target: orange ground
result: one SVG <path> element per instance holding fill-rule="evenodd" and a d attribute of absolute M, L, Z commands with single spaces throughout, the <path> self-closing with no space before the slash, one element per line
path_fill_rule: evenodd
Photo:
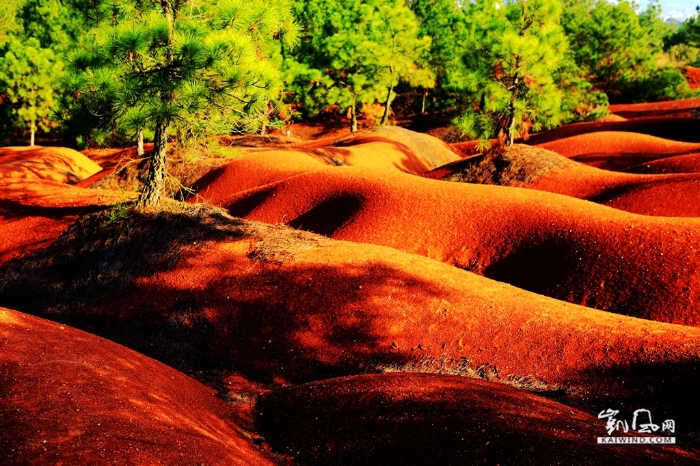
<path fill-rule="evenodd" d="M 281 223 L 344 240 L 383 245 L 429 257 L 540 293 L 595 308 L 663 321 L 696 325 L 700 324 L 700 315 L 694 292 L 700 285 L 700 239 L 699 220 L 641 217 L 570 198 L 533 190 L 441 182 L 389 171 L 369 171 L 351 167 L 324 167 L 299 173 L 308 159 L 289 153 L 284 155 L 289 165 L 297 157 L 298 168 L 291 170 L 279 166 L 279 152 L 239 158 L 200 185 L 199 196 L 212 204 L 225 207 L 234 215 L 268 223 Z M 670 264 L 684 264 L 680 279 Z M 259 174 L 266 174 L 257 187 L 253 187 Z"/>
<path fill-rule="evenodd" d="M 278 453 L 341 465 L 348 449 L 371 458 L 427 455 L 475 459 L 504 464 L 517 460 L 626 464 L 633 460 L 683 464 L 698 462 L 696 454 L 679 449 L 596 449 L 593 437 L 605 433 L 596 416 L 601 409 L 650 409 L 661 419 L 676 419 L 681 446 L 698 437 L 700 334 L 700 219 L 639 216 L 571 197 L 577 195 L 631 210 L 643 204 L 666 211 L 686 200 L 700 179 L 695 173 L 664 176 L 611 172 L 579 164 L 543 177 L 523 188 L 443 182 L 416 176 L 461 157 L 439 141 L 394 130 L 361 135 L 329 145 L 311 142 L 291 149 L 243 150 L 197 183 L 198 200 L 225 207 L 231 214 L 264 223 L 237 220 L 206 207 L 170 205 L 157 212 L 128 211 L 113 220 L 85 215 L 134 197 L 45 181 L 0 181 L 0 305 L 51 318 L 62 325 L 0 308 L 1 370 L 20 382 L 11 387 L 11 404 L 0 407 L 0 441 L 3 451 L 21 444 L 25 462 L 47 462 L 57 454 L 65 462 L 265 464 L 272 458 L 254 445 L 268 440 Z M 228 406 L 218 402 L 209 389 L 147 357 L 66 326 L 69 322 L 193 374 L 215 369 L 213 385 L 229 387 Z M 279 390 L 281 386 L 381 370 L 480 376 L 500 385 L 445 375 L 372 375 L 331 380 Z M 677 158 L 652 139 L 636 137 L 655 156 L 629 170 Z M 240 421 L 239 406 L 272 389 L 258 405 L 257 429 Z M 664 126 L 660 120 L 646 119 L 605 125 L 658 122 L 653 131 L 678 131 L 683 125 Z M 626 148 L 612 142 L 631 138 L 619 135 L 589 143 L 595 148 L 604 140 L 624 155 Z M 105 430 L 94 428 L 95 412 L 107 417 Z M 100 456 L 106 441 L 116 446 L 111 456 Z M 563 405 L 523 390 L 542 390 Z M 470 432 L 466 446 L 451 432 Z M 563 141 L 572 152 L 589 149 Z"/>
<path fill-rule="evenodd" d="M 6 147 L 0 148 L 0 179 L 5 178 L 35 180 L 50 180 L 65 183 L 70 183 L 74 184 L 102 170 L 100 166 L 87 157 L 74 150 L 65 148 L 33 146 L 35 147 Z"/>
<path fill-rule="evenodd" d="M 488 382 L 460 377 L 422 374 L 382 374 L 331 379 L 273 392 L 263 397 L 256 408 L 259 429 L 277 450 L 300 454 L 298 459 L 305 464 L 579 464 L 623 465 L 638 464 L 698 464 L 700 456 L 674 448 L 655 446 L 591 445 L 599 435 L 605 437 L 605 421 L 582 411 L 533 394 Z"/>
<path fill-rule="evenodd" d="M 647 103 L 627 104 L 622 104 L 610 105 L 609 109 L 612 113 L 629 119 L 636 118 L 643 118 L 668 116 L 675 117 L 697 117 L 696 110 L 700 108 L 700 98 L 693 99 Z"/>
<path fill-rule="evenodd" d="M 88 296 L 62 311 L 58 307 L 48 315 L 57 320 L 65 319 L 123 339 L 140 327 L 146 341 L 131 341 L 145 351 L 169 352 L 189 340 L 189 350 L 231 370 L 266 380 L 296 382 L 371 370 L 377 365 L 421 367 L 437 371 L 469 362 L 470 368 L 490 367 L 496 380 L 508 381 L 520 376 L 567 387 L 588 403 L 609 403 L 629 407 L 641 402 L 685 421 L 696 408 L 696 367 L 700 350 L 700 329 L 648 321 L 586 308 L 530 293 L 423 257 L 383 247 L 331 240 L 281 227 L 249 224 L 212 217 L 190 245 L 170 243 L 147 244 L 145 233 L 168 230 L 172 238 L 182 238 L 185 232 L 156 219 L 140 222 L 135 216 L 102 231 L 104 243 L 142 258 L 135 276 L 120 276 L 119 289 L 97 288 L 91 284 L 120 265 L 113 253 L 96 260 L 91 278 L 82 275 L 88 257 L 78 253 L 86 238 L 72 237 L 48 250 L 54 261 L 46 268 L 45 255 L 25 258 L 22 272 L 6 281 L 0 297 L 16 307 L 54 307 L 63 301 L 40 301 L 55 294 L 61 300 L 68 296 Z M 180 321 L 193 330 L 190 336 L 159 340 L 158 336 Z M 178 249 L 178 261 L 152 265 L 161 253 Z M 133 241 L 115 239 L 127 231 L 134 237 Z M 226 235 L 217 232 L 213 225 L 229 226 Z M 30 289 L 37 297 L 35 302 L 25 301 Z M 198 337 L 198 329 L 205 329 L 206 338 Z M 66 282 L 57 282 L 56 273 Z"/>
<path fill-rule="evenodd" d="M 554 152 L 541 148 L 535 149 L 516 144 L 511 150 L 517 158 L 503 159 L 500 163 L 513 165 L 515 170 L 527 175 L 516 179 L 502 179 L 496 180 L 469 178 L 469 182 L 496 184 L 534 189 L 588 200 L 632 213 L 657 216 L 690 217 L 700 217 L 700 173 L 652 174 L 632 174 L 599 169 L 588 165 L 612 165 L 627 171 L 652 171 L 655 165 L 668 159 L 674 169 L 691 168 L 698 154 L 691 154 L 664 159 L 665 154 L 649 152 L 646 157 L 652 162 L 629 166 L 640 160 L 640 155 L 634 152 L 622 153 L 601 152 L 587 164 L 573 162 Z M 476 157 L 447 164 L 423 175 L 430 179 L 466 182 L 460 176 L 482 158 Z M 577 148 L 567 138 L 559 148 L 564 152 Z M 585 135 L 591 144 L 593 138 Z M 606 140 L 602 137 L 601 148 Z M 670 165 L 659 165 L 660 169 Z M 655 156 L 663 159 L 654 160 Z"/>
<path fill-rule="evenodd" d="M 678 156 L 700 152 L 700 144 L 674 141 L 647 135 L 628 132 L 615 132 L 609 131 L 583 134 L 538 145 L 538 147 L 553 151 L 563 156 L 585 164 L 609 170 L 617 170 L 624 171 L 628 168 L 633 166 L 667 157 Z"/>
<path fill-rule="evenodd" d="M 124 201 L 128 197 L 109 191 L 85 190 L 50 181 L 24 181 L 0 179 L 0 228 L 3 232 L 0 236 L 0 263 L 49 245 L 63 233 L 81 216 L 98 211 L 109 205 Z"/>
<path fill-rule="evenodd" d="M 135 352 L 100 338 L 60 324 L 6 309 L 0 307 L 0 339 L 3 343 L 0 358 L 2 401 L 0 405 L 0 453 L 5 464 L 211 464 L 274 465 L 269 456 L 256 449 L 240 428 L 228 420 L 227 406 L 216 398 L 212 390 L 166 366 Z"/>
<path fill-rule="evenodd" d="M 700 173 L 700 154 L 686 154 L 678 156 L 665 157 L 645 163 L 640 164 L 629 168 L 626 171 L 634 173 L 655 174 L 684 173 Z"/>
<path fill-rule="evenodd" d="M 565 125 L 555 129 L 531 135 L 526 143 L 532 145 L 538 145 L 564 138 L 588 133 L 608 131 L 620 131 L 638 133 L 684 142 L 700 142 L 700 120 L 696 118 L 675 118 L 651 117 L 633 120 L 614 122 L 588 122 Z"/>

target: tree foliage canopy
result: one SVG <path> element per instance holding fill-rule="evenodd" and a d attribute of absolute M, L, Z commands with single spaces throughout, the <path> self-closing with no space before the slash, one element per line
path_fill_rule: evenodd
<path fill-rule="evenodd" d="M 162 161 L 151 160 L 151 172 L 155 165 L 164 164 L 165 150 L 169 128 L 173 127 L 181 137 L 193 137 L 213 133 L 228 133 L 236 127 L 250 125 L 280 94 L 282 86 L 280 73 L 268 60 L 265 51 L 265 42 L 281 39 L 291 46 L 296 39 L 296 27 L 290 16 L 289 8 L 284 0 L 256 3 L 239 0 L 199 3 L 182 0 L 161 0 L 122 4 L 119 16 L 110 27 L 95 28 L 93 46 L 69 55 L 73 79 L 70 86 L 80 106 L 99 116 L 106 125 L 126 124 L 137 127 L 148 126 L 154 130 L 155 144 L 154 151 Z M 162 166 L 149 179 L 155 184 L 146 186 L 144 203 L 156 203 L 162 182 Z"/>
<path fill-rule="evenodd" d="M 341 111 L 349 110 L 354 123 L 356 107 L 380 101 L 390 102 L 392 89 L 401 80 L 413 85 L 432 87 L 433 81 L 432 76 L 421 64 L 427 56 L 431 39 L 419 36 L 419 28 L 415 16 L 402 0 L 383 1 L 379 0 L 320 0 L 315 2 L 296 2 L 295 7 L 297 17 L 305 29 L 301 39 L 301 45 L 293 51 L 287 51 L 286 64 L 289 88 L 300 103 L 305 114 L 312 115 L 330 107 L 336 107 Z M 381 100 L 388 93 L 389 99 Z"/>
<path fill-rule="evenodd" d="M 63 63 L 57 60 L 54 53 L 51 49 L 41 48 L 39 41 L 32 38 L 23 43 L 15 40 L 10 43 L 5 54 L 0 59 L 0 85 L 12 106 L 13 112 L 17 117 L 21 125 L 30 129 L 31 136 L 30 144 L 34 146 L 34 136 L 37 129 L 41 128 L 46 132 L 49 128 L 57 102 L 56 87 L 61 78 L 63 70 Z"/>
<path fill-rule="evenodd" d="M 562 93 L 555 83 L 554 74 L 562 63 L 566 49 L 566 39 L 558 21 L 561 11 L 559 3 L 555 0 L 520 0 L 503 3 L 486 0 L 477 0 L 470 8 L 471 26 L 470 43 L 465 47 L 464 60 L 471 72 L 467 77 L 468 87 L 475 99 L 471 107 L 467 107 L 457 123 L 464 134 L 485 141 L 496 135 L 511 144 L 515 137 L 526 134 L 531 129 L 538 130 L 559 124 Z"/>

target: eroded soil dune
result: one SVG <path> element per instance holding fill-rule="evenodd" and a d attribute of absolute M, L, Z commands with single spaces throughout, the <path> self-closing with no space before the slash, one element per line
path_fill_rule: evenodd
<path fill-rule="evenodd" d="M 49 245 L 69 228 L 80 216 L 105 209 L 105 207 L 130 199 L 124 195 L 110 191 L 81 189 L 50 181 L 27 181 L 0 179 L 0 228 L 2 232 L 0 236 L 0 263 Z"/>
<path fill-rule="evenodd" d="M 637 133 L 614 131 L 602 131 L 604 132 L 589 133 L 570 137 L 542 144 L 538 146 L 579 162 L 603 169 L 623 171 L 640 164 L 670 157 L 688 154 L 697 154 L 700 150 L 700 144 L 675 141 Z"/>
<path fill-rule="evenodd" d="M 700 98 L 692 99 L 630 104 L 614 104 L 609 106 L 609 110 L 614 114 L 630 119 L 639 118 L 662 117 L 697 117 L 700 106 Z"/>
<path fill-rule="evenodd" d="M 552 153 L 515 170 L 499 168 L 490 186 L 432 180 L 417 175 L 447 173 L 469 163 L 441 142 L 398 128 L 327 143 L 312 142 L 288 149 L 240 151 L 196 183 L 191 205 L 167 201 L 156 209 L 131 209 L 132 194 L 70 186 L 50 181 L 0 181 L 0 304 L 32 315 L 0 308 L 0 393 L 11 402 L 0 405 L 0 430 L 19 434 L 0 437 L 0 450 L 20 462 L 63 462 L 267 464 L 274 458 L 257 445 L 269 441 L 276 451 L 275 462 L 346 464 L 381 462 L 627 464 L 631 462 L 696 464 L 700 457 L 681 448 L 595 446 L 595 437 L 606 435 L 600 409 L 618 409 L 627 414 L 641 407 L 652 410 L 656 420 L 675 419 L 679 444 L 692 445 L 700 435 L 698 428 L 700 369 L 700 219 L 635 215 L 571 197 L 577 196 L 632 210 L 644 204 L 667 212 L 690 195 L 700 174 L 648 175 L 601 170 Z M 646 149 L 673 162 L 677 153 L 648 137 Z M 183 371 L 215 385 L 228 406 Z M 265 392 L 257 408 L 257 429 L 247 421 L 254 398 Z M 564 141 L 561 151 L 591 149 Z M 649 158 L 626 169 L 663 162 Z M 71 329 L 71 325 L 125 346 Z M 610 148 L 627 153 L 609 137 Z"/>
<path fill-rule="evenodd" d="M 233 215 L 268 223 L 281 223 L 339 239 L 386 246 L 436 259 L 538 293 L 598 309 L 661 321 L 690 325 L 700 324 L 696 291 L 700 285 L 700 220 L 645 217 L 631 214 L 571 198 L 528 189 L 441 182 L 388 171 L 371 172 L 350 167 L 327 167 L 287 177 L 283 168 L 274 176 L 280 180 L 252 189 L 247 180 L 257 173 L 275 171 L 276 157 L 259 154 L 233 162 L 200 186 L 199 196 L 215 205 L 224 207 Z"/>
<path fill-rule="evenodd" d="M 256 406 L 257 421 L 260 431 L 276 450 L 298 455 L 297 460 L 302 464 L 563 464 L 569 465 L 697 464 L 700 456 L 673 447 L 630 445 L 592 445 L 597 437 L 606 437 L 605 421 L 585 412 L 524 391 L 484 381 L 444 375 L 394 373 L 357 376 L 326 380 L 275 391 L 264 396 Z"/>
<path fill-rule="evenodd" d="M 116 341 L 183 370 L 215 366 L 264 380 L 297 382 L 377 370 L 387 367 L 481 374 L 506 384 L 523 379 L 543 390 L 564 391 L 594 404 L 611 402 L 627 408 L 641 403 L 684 422 L 699 413 L 696 390 L 700 383 L 700 329 L 642 320 L 569 304 L 514 288 L 427 258 L 383 247 L 332 240 L 288 228 L 234 220 L 213 209 L 146 214 L 133 211 L 118 223 L 106 225 L 104 214 L 83 219 L 51 247 L 0 267 L 0 303 L 66 323 Z"/>
<path fill-rule="evenodd" d="M 48 180 L 66 183 L 74 184 L 100 171 L 101 167 L 84 155 L 71 149 L 56 147 L 35 147 L 0 147 L 0 178 L 24 179 L 29 180 Z"/>
<path fill-rule="evenodd" d="M 629 212 L 645 215 L 676 217 L 700 217 L 700 174 L 696 173 L 660 175 L 634 174 L 608 171 L 576 162 L 544 148 L 519 145 L 514 146 L 448 164 L 425 174 L 426 178 L 458 182 L 529 188 L 588 200 Z"/>
<path fill-rule="evenodd" d="M 612 131 L 616 132 L 620 131 L 644 134 L 677 141 L 690 142 L 700 142 L 700 120 L 696 118 L 674 118 L 653 117 L 626 121 L 600 122 L 588 122 L 565 125 L 555 129 L 531 135 L 527 143 L 533 145 L 542 144 L 560 139 L 588 133 Z"/>
<path fill-rule="evenodd" d="M 2 401 L 0 405 L 0 453 L 5 464 L 168 464 L 273 465 L 270 456 L 258 450 L 240 428 L 227 419 L 228 409 L 212 390 L 166 366 L 124 347 L 61 324 L 0 307 L 0 372 Z"/>

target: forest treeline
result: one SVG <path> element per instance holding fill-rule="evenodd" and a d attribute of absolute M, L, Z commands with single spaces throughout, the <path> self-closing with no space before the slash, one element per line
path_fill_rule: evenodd
<path fill-rule="evenodd" d="M 198 142 L 213 134 L 265 131 L 286 126 L 291 121 L 325 115 L 346 115 L 354 131 L 362 116 L 386 124 L 390 119 L 426 115 L 452 122 L 462 136 L 485 141 L 496 136 L 509 143 L 521 135 L 570 122 L 601 119 L 610 103 L 668 100 L 694 96 L 681 71 L 682 66 L 700 64 L 700 23 L 696 15 L 677 27 L 664 23 L 658 2 L 643 9 L 628 1 L 584 0 L 198 0 L 8 0 L 0 6 L 0 116 L 4 138 L 33 139 L 38 130 L 85 145 L 132 143 L 145 137 L 164 149 L 167 140 Z"/>

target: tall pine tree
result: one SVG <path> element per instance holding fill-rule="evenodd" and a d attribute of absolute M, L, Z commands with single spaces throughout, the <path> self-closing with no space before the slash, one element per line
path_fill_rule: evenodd
<path fill-rule="evenodd" d="M 352 132 L 358 130 L 357 113 L 362 104 L 384 103 L 386 110 L 383 122 L 387 120 L 394 86 L 400 81 L 427 87 L 433 86 L 431 76 L 420 64 L 422 58 L 427 51 L 430 43 L 428 38 L 420 37 L 415 17 L 403 0 L 393 0 L 388 3 L 380 0 L 320 0 L 313 2 L 296 1 L 295 9 L 298 20 L 304 30 L 300 47 L 286 54 L 286 62 L 288 87 L 305 115 L 312 115 L 333 107 L 350 114 Z"/>
<path fill-rule="evenodd" d="M 469 6 L 471 25 L 471 36 L 464 57 L 467 68 L 474 70 L 468 75 L 469 86 L 473 92 L 474 102 L 456 121 L 463 134 L 480 139 L 483 147 L 487 145 L 488 138 L 497 136 L 510 146 L 516 137 L 526 135 L 530 129 L 538 130 L 558 124 L 561 117 L 562 91 L 555 85 L 554 74 L 561 64 L 566 50 L 566 39 L 558 22 L 562 8 L 557 0 L 521 0 L 505 2 L 490 0 L 478 0 Z"/>
<path fill-rule="evenodd" d="M 16 40 L 11 41 L 6 52 L 0 59 L 0 89 L 7 97 L 13 108 L 13 112 L 19 120 L 21 126 L 28 127 L 30 131 L 30 146 L 35 144 L 35 134 L 38 128 L 48 131 L 57 103 L 56 89 L 63 73 L 63 64 L 57 58 L 51 49 L 42 48 L 38 40 L 32 38 L 23 42 Z"/>
<path fill-rule="evenodd" d="M 110 26 L 96 28 L 93 48 L 72 54 L 71 63 L 75 76 L 71 89 L 82 106 L 98 108 L 104 119 L 114 124 L 128 120 L 151 128 L 154 134 L 154 148 L 149 157 L 149 172 L 138 202 L 142 205 L 154 205 L 159 201 L 164 181 L 167 145 L 171 126 L 182 136 L 206 133 L 229 133 L 236 125 L 245 126 L 260 117 L 279 97 L 281 90 L 281 75 L 269 62 L 266 55 L 267 42 L 283 39 L 290 47 L 296 39 L 297 30 L 287 0 L 269 0 L 265 2 L 234 0 L 196 2 L 187 0 L 149 0 L 120 4 L 119 15 Z"/>

